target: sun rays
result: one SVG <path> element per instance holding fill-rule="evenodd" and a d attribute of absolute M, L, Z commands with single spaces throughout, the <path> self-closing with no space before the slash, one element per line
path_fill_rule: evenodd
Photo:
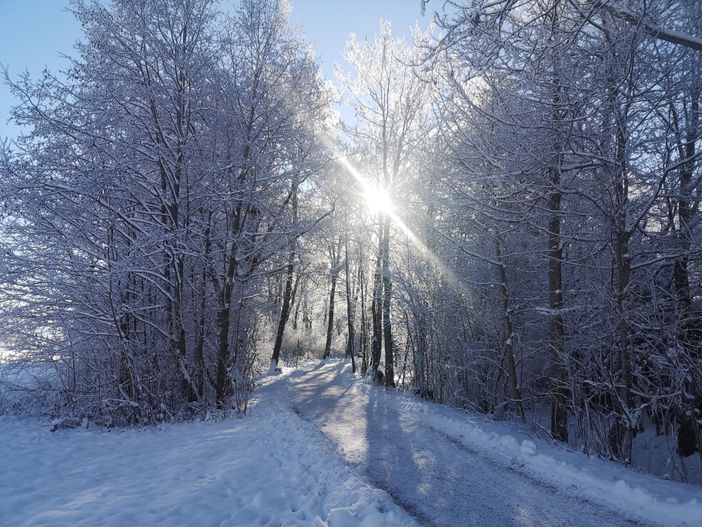
<path fill-rule="evenodd" d="M 422 240 L 418 235 L 414 233 L 398 213 L 396 204 L 387 190 L 372 183 L 355 166 L 351 161 L 336 145 L 330 138 L 322 140 L 333 154 L 336 160 L 344 170 L 360 188 L 360 194 L 363 198 L 365 206 L 371 214 L 383 213 L 389 217 L 393 226 L 403 234 L 427 261 L 431 263 L 443 273 L 446 279 L 454 285 L 459 286 L 459 279 Z"/>

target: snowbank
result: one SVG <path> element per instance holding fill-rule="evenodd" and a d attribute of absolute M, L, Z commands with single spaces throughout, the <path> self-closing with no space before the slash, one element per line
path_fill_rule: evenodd
<path fill-rule="evenodd" d="M 384 395 L 389 404 L 396 404 L 401 413 L 412 416 L 427 426 L 446 435 L 472 451 L 481 453 L 497 463 L 515 469 L 536 480 L 541 481 L 573 496 L 585 498 L 644 521 L 669 526 L 702 526 L 702 492 L 699 487 L 665 480 L 627 469 L 618 464 L 570 451 L 560 446 L 529 435 L 512 423 L 498 423 L 482 417 L 421 400 L 400 392 L 388 392 Z M 353 389 L 360 395 L 380 388 L 356 381 Z M 346 383 L 354 383 L 354 379 L 347 375 Z"/>

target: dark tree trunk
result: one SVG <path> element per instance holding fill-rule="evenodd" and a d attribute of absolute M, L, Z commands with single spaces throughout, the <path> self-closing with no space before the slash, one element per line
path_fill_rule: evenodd
<path fill-rule="evenodd" d="M 294 270 L 294 252 L 291 252 L 289 261 L 286 272 L 285 283 L 280 314 L 271 361 L 274 366 L 278 365 L 285 327 L 288 321 L 290 313 Z"/>
<path fill-rule="evenodd" d="M 338 274 L 336 269 L 333 269 L 331 275 L 331 285 L 330 289 L 329 302 L 327 326 L 326 340 L 323 358 L 329 358 L 331 355 L 331 345 L 333 333 L 334 313 L 334 304 L 336 288 L 337 278 Z"/>
<path fill-rule="evenodd" d="M 495 239 L 496 251 L 496 256 L 499 278 L 499 284 L 502 308 L 503 330 L 505 339 L 504 346 L 504 351 L 510 378 L 510 384 L 512 392 L 511 397 L 517 406 L 517 409 L 522 420 L 525 421 L 525 418 L 522 395 L 517 376 L 516 363 L 514 353 L 514 333 L 509 295 L 509 291 L 507 287 L 507 276 L 506 267 L 502 259 L 501 242 L 498 234 Z"/>
<path fill-rule="evenodd" d="M 236 258 L 237 243 L 232 240 L 230 251 L 226 261 L 226 271 L 219 308 L 216 319 L 219 330 L 218 341 L 216 382 L 215 389 L 218 406 L 223 406 L 231 393 L 231 383 L 228 371 L 230 336 L 231 314 L 231 306 L 234 283 L 238 262 Z M 232 233 L 239 233 L 239 226 L 240 208 L 237 209 L 233 222 Z"/>
<path fill-rule="evenodd" d="M 382 345 L 382 285 L 381 258 L 382 240 L 381 240 L 374 274 L 371 310 L 372 324 L 371 355 L 371 372 L 375 375 L 378 370 L 380 364 Z"/>
<path fill-rule="evenodd" d="M 355 352 L 355 323 L 354 319 L 355 311 L 355 287 L 352 288 L 350 278 L 349 261 L 348 240 L 348 236 L 347 234 L 344 241 L 345 257 L 345 274 L 346 288 L 347 310 L 347 337 L 346 356 L 351 358 L 352 368 L 353 373 L 356 373 Z"/>
<path fill-rule="evenodd" d="M 561 168 L 563 160 L 561 129 L 564 118 L 562 114 L 563 96 L 560 75 L 560 59 L 556 48 L 554 59 L 552 96 L 553 142 L 552 163 L 549 169 L 548 224 L 548 274 L 550 318 L 549 329 L 551 353 L 551 433 L 554 438 L 563 442 L 568 442 L 567 415 L 567 392 L 565 384 L 564 351 L 564 322 L 562 314 L 563 302 L 562 260 L 563 254 L 561 232 Z M 560 32 L 558 16 L 554 9 L 552 31 Z"/>
<path fill-rule="evenodd" d="M 680 156 L 686 161 L 679 171 L 679 177 L 680 195 L 678 205 L 678 233 L 681 257 L 675 261 L 674 270 L 674 278 L 679 316 L 681 320 L 681 328 L 679 338 L 684 345 L 691 345 L 689 330 L 691 298 L 689 272 L 689 253 L 692 240 L 692 227 L 691 222 L 696 211 L 693 203 L 693 189 L 691 185 L 695 167 L 696 145 L 699 138 L 700 114 L 700 87 L 692 89 L 690 110 L 684 142 L 680 140 L 677 146 Z M 677 131 L 676 135 L 682 139 L 682 134 L 678 120 L 677 112 L 673 113 Z"/>
<path fill-rule="evenodd" d="M 278 364 L 285 328 L 289 318 L 293 291 L 294 265 L 296 255 L 295 246 L 295 238 L 293 237 L 290 243 L 290 253 L 286 270 L 285 283 L 283 293 L 282 304 L 271 361 L 273 365 L 277 366 Z M 297 208 L 298 203 L 297 196 L 297 189 L 293 186 L 292 195 L 293 222 L 295 223 L 297 219 Z"/>
<path fill-rule="evenodd" d="M 385 352 L 385 368 L 384 377 L 386 386 L 395 387 L 394 372 L 394 359 L 390 312 L 391 306 L 392 279 L 389 266 L 389 249 L 390 219 L 386 217 L 383 227 L 383 262 L 382 266 L 383 282 L 382 313 L 383 333 L 383 337 Z"/>
<path fill-rule="evenodd" d="M 361 373 L 365 376 L 368 370 L 368 348 L 367 331 L 366 308 L 366 301 L 365 303 L 366 291 L 365 278 L 363 270 L 364 261 L 361 254 L 359 269 L 359 282 L 361 305 L 361 332 L 360 339 L 362 363 L 361 366 Z"/>

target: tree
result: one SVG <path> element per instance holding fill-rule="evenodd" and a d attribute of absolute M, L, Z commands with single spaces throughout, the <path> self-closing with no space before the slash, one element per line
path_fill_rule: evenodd
<path fill-rule="evenodd" d="M 3 320 L 23 333 L 52 336 L 16 344 L 19 349 L 41 351 L 56 358 L 68 410 L 126 422 L 150 422 L 188 414 L 213 404 L 245 410 L 251 388 L 262 307 L 255 300 L 266 276 L 279 274 L 276 258 L 313 223 L 297 202 L 303 182 L 310 193 L 321 158 L 317 130 L 325 125 L 329 98 L 311 54 L 287 27 L 286 3 L 272 0 L 246 0 L 223 31 L 209 0 L 141 2 L 122 1 L 106 5 L 75 3 L 75 13 L 85 28 L 85 38 L 64 83 L 47 73 L 37 84 L 24 77 L 12 85 L 23 102 L 14 110 L 15 119 L 34 128 L 3 163 L 17 205 L 5 226 L 10 236 L 5 243 L 9 259 L 19 271 L 12 281 Z M 52 313 L 37 319 L 30 314 L 53 303 Z M 11 306 L 19 297 L 26 299 L 21 310 Z"/>
<path fill-rule="evenodd" d="M 427 132 L 423 127 L 426 111 L 427 87 L 421 80 L 413 74 L 409 65 L 413 58 L 413 52 L 403 41 L 392 38 L 390 23 L 384 22 L 380 24 L 380 33 L 373 42 L 361 43 L 353 37 L 347 44 L 345 58 L 356 71 L 350 75 L 340 75 L 359 124 L 351 133 L 364 160 L 364 170 L 371 178 L 367 192 L 378 194 L 375 199 L 384 204 L 377 212 L 377 255 L 373 282 L 372 311 L 373 328 L 371 369 L 375 372 L 379 368 L 381 349 L 385 355 L 384 379 L 386 386 L 395 386 L 393 339 L 391 316 L 392 291 L 391 256 L 391 239 L 393 216 L 387 197 L 392 195 L 400 189 L 415 148 Z"/>

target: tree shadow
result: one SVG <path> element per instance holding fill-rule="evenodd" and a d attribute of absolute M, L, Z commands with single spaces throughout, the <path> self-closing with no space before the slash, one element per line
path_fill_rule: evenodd
<path fill-rule="evenodd" d="M 408 423 L 402 423 L 396 405 L 394 392 L 379 388 L 369 390 L 366 417 L 366 435 L 368 447 L 366 465 L 366 472 L 371 483 L 388 492 L 397 503 L 424 525 L 436 525 L 422 505 L 416 498 L 422 495 L 434 495 L 433 482 L 426 477 L 431 473 L 425 469 L 436 464 L 436 457 L 430 452 L 415 448 L 410 436 L 412 431 L 407 429 Z"/>
<path fill-rule="evenodd" d="M 327 362 L 298 380 L 295 391 L 301 415 L 317 423 L 325 434 L 339 447 L 339 451 L 349 463 L 363 468 L 370 483 L 386 492 L 420 523 L 429 526 L 448 526 L 521 525 L 536 526 L 575 525 L 633 525 L 623 518 L 578 499 L 559 495 L 561 491 L 533 480 L 514 467 L 499 465 L 482 454 L 467 447 L 459 437 L 425 422 L 417 412 L 432 411 L 432 405 L 400 405 L 402 394 L 374 386 L 364 395 L 350 392 L 356 384 L 338 378 L 347 364 L 340 363 L 331 367 Z"/>

